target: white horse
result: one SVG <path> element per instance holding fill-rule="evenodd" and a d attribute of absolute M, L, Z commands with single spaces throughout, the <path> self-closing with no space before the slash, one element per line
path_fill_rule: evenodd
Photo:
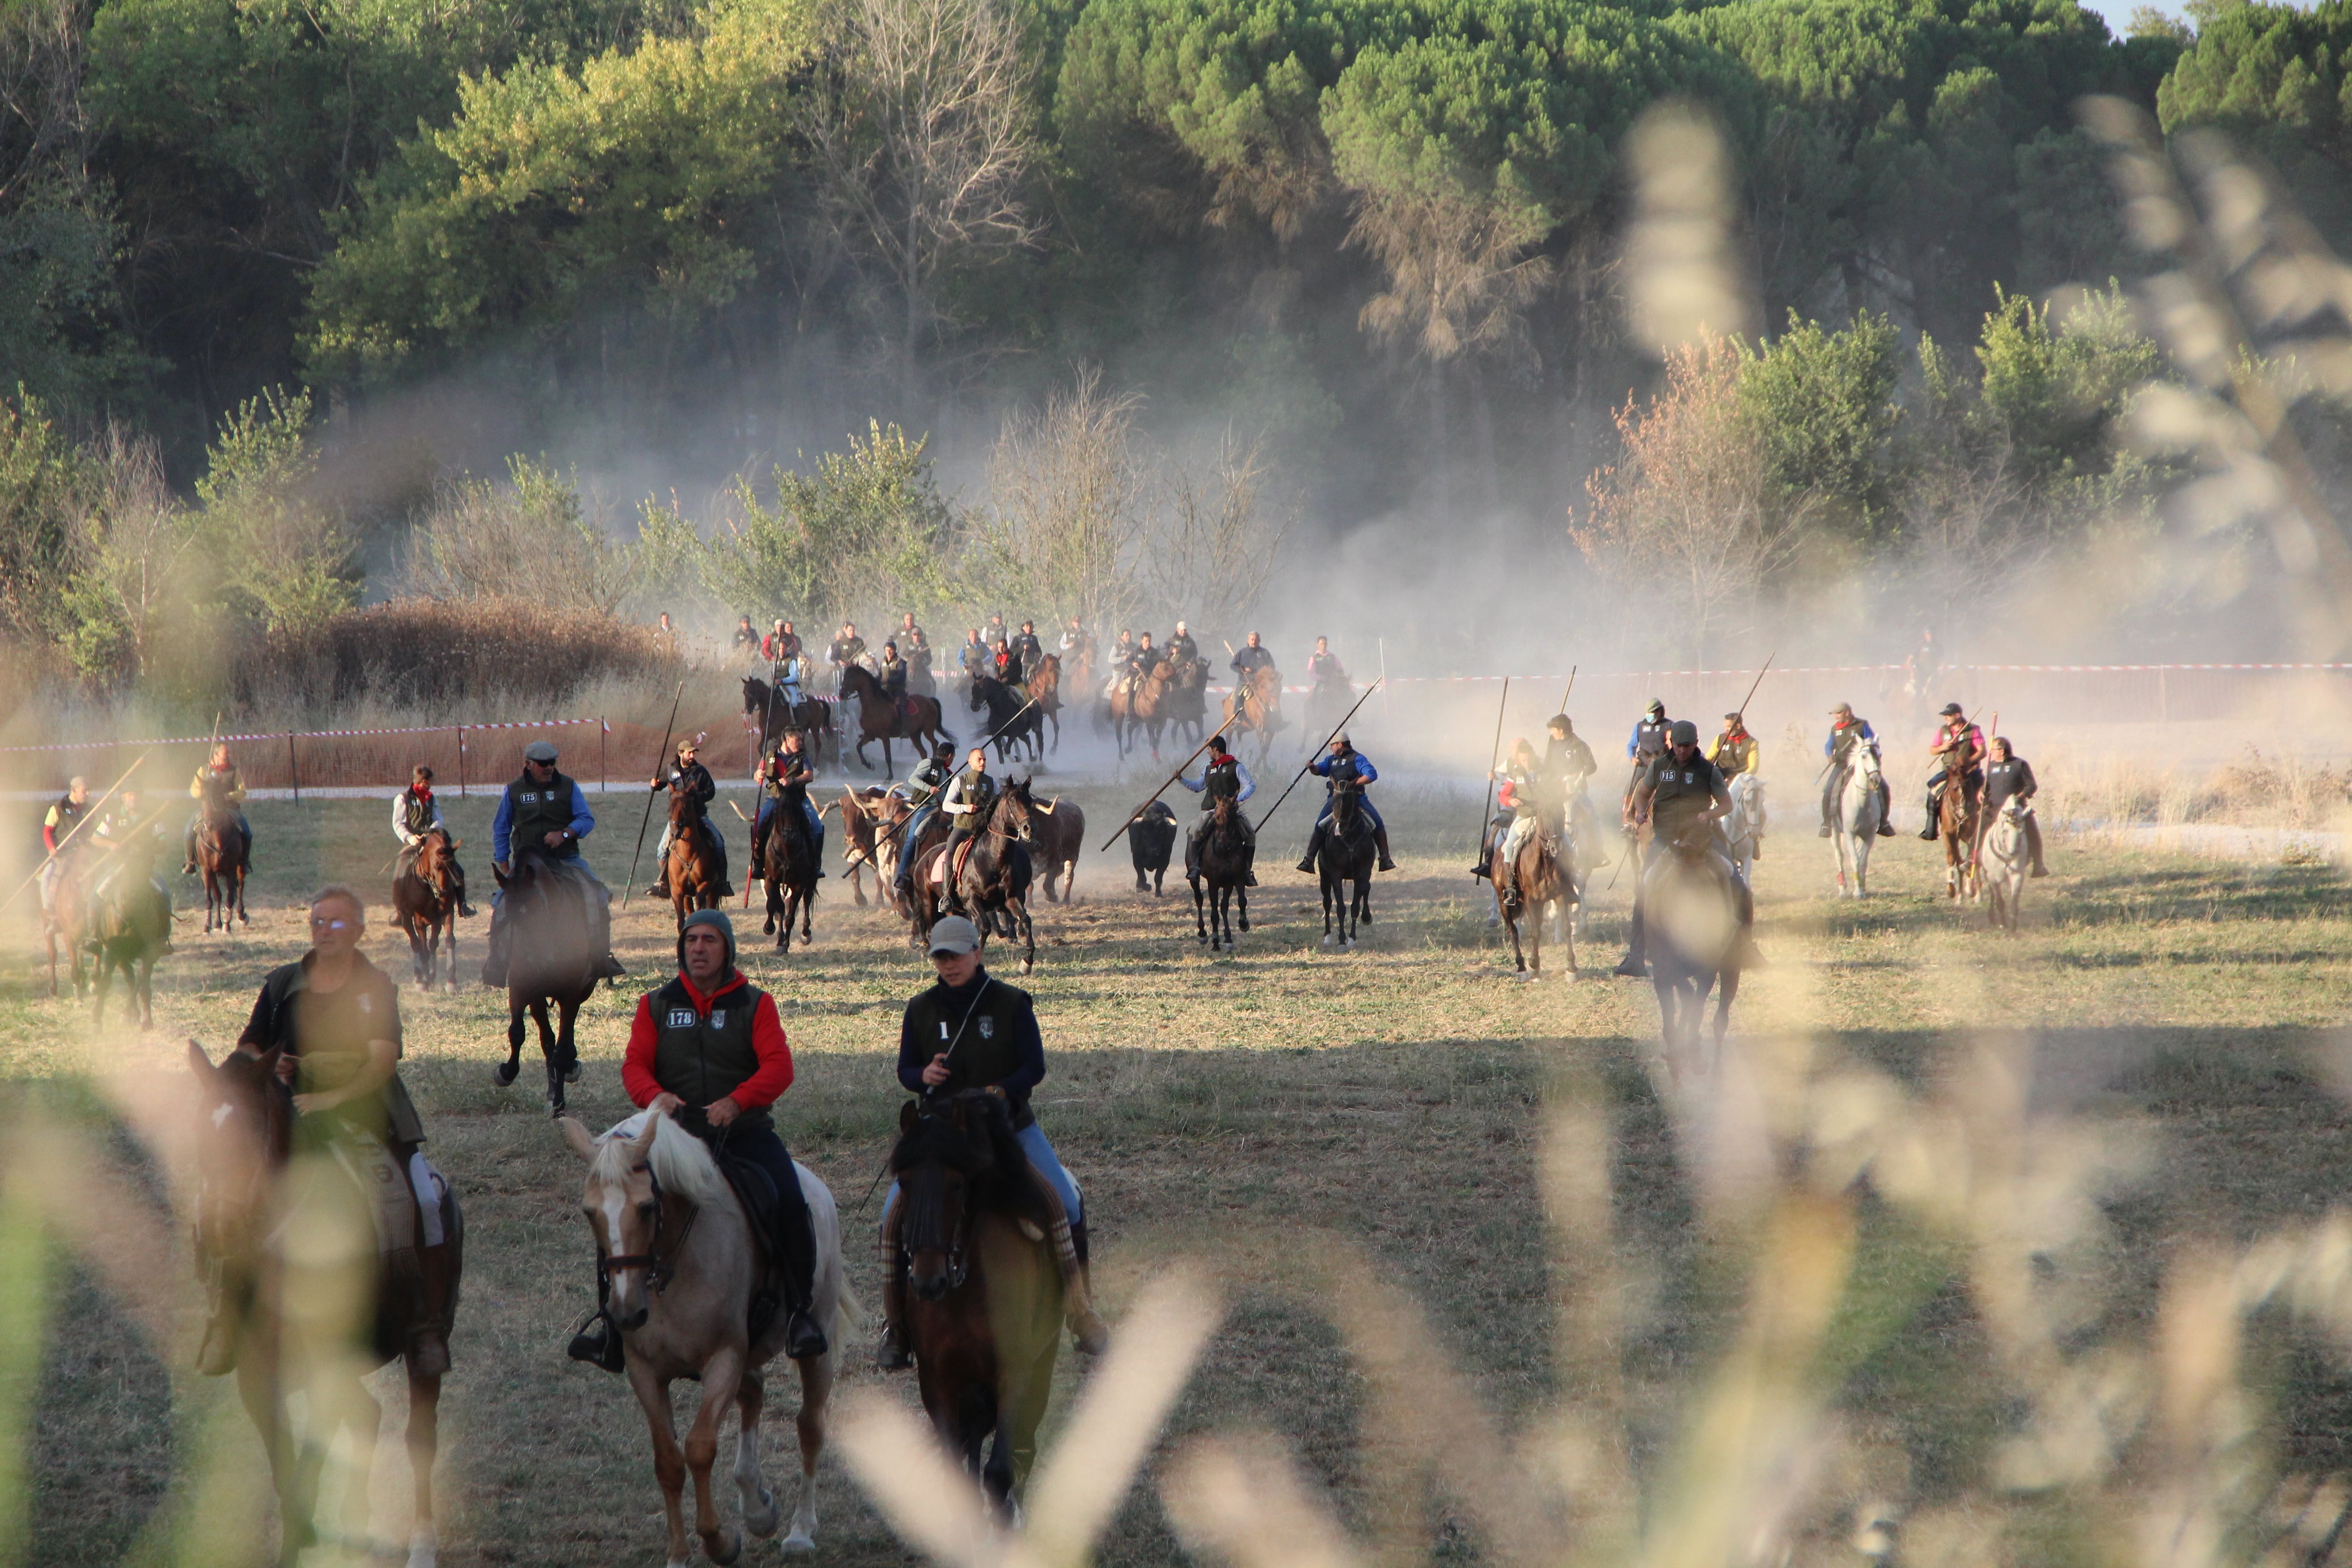
<path fill-rule="evenodd" d="M 1859 899 L 1866 896 L 1867 862 L 1882 821 L 1881 763 L 1875 742 L 1863 742 L 1853 747 L 1846 775 L 1836 797 L 1831 825 L 1839 886 L 1843 897 Z"/>
<path fill-rule="evenodd" d="M 2006 801 L 1986 834 L 1980 848 L 1979 880 L 1988 900 L 1990 923 L 1997 929 L 2017 930 L 2030 860 L 2022 799 L 2013 795 Z"/>
<path fill-rule="evenodd" d="M 1753 886 L 1753 866 L 1759 853 L 1767 824 L 1765 789 L 1759 775 L 1750 770 L 1735 776 L 1728 787 L 1732 811 L 1722 820 L 1727 853 L 1743 883 Z"/>

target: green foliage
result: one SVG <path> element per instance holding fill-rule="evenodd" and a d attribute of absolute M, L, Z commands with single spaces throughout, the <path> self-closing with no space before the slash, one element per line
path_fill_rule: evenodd
<path fill-rule="evenodd" d="M 2139 331 L 2129 304 L 2118 288 L 2085 297 L 2053 328 L 2050 310 L 2025 297 L 2004 294 L 1987 321 L 1976 355 L 1980 370 L 1979 428 L 2006 447 L 2021 479 L 2041 490 L 2106 470 L 2111 454 L 2112 432 L 2135 389 L 2161 373 L 2162 352 Z"/>
<path fill-rule="evenodd" d="M 2352 0 L 2323 0 L 2307 9 L 2284 4 L 2248 3 L 2218 9 L 2203 19 L 2193 46 L 2184 53 L 2156 95 L 2159 122 L 2168 134 L 2197 126 L 2221 126 L 2251 143 L 2277 165 L 2307 211 L 2340 241 L 2352 232 L 2352 205 L 2346 194 L 2352 178 L 2352 85 L 2345 68 L 2352 49 Z"/>
<path fill-rule="evenodd" d="M 357 602 L 359 580 L 350 532 L 341 516 L 318 491 L 318 456 L 308 432 L 311 410 L 310 395 L 273 389 L 243 403 L 222 424 L 205 476 L 196 484 L 205 554 L 217 575 L 220 602 L 257 624 L 273 637 L 299 637 Z"/>
<path fill-rule="evenodd" d="M 35 644 L 60 634 L 72 623 L 61 596 L 65 584 L 84 563 L 86 542 L 79 523 L 90 478 L 80 453 L 58 431 L 44 405 L 19 387 L 14 402 L 0 401 L 0 618 L 14 639 Z"/>
<path fill-rule="evenodd" d="M 1787 504 L 1818 510 L 1828 525 L 1851 537 L 1865 538 L 1881 530 L 1887 506 L 1888 446 L 1899 416 L 1895 402 L 1897 331 L 1888 319 L 1864 311 L 1841 331 L 1791 316 L 1786 332 L 1759 348 L 1738 380 L 1741 414 L 1753 425 L 1769 479 Z"/>

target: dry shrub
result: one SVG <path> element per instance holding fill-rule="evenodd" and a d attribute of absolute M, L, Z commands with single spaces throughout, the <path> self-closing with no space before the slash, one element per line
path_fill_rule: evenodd
<path fill-rule="evenodd" d="M 592 683 L 616 681 L 666 686 L 681 672 L 677 647 L 653 629 L 588 610 L 547 608 L 510 598 L 447 602 L 407 598 L 340 615 L 325 625 L 306 654 L 320 670 L 312 695 L 330 698 L 338 707 L 363 700 L 394 706 L 476 703 L 493 697 L 551 704 L 566 701 Z"/>

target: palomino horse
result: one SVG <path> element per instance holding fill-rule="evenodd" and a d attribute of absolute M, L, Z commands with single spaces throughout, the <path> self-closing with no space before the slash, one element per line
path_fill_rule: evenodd
<path fill-rule="evenodd" d="M 1235 931 L 1248 931 L 1246 892 L 1250 857 L 1240 803 L 1228 796 L 1216 797 L 1207 822 L 1202 824 L 1196 869 L 1188 869 L 1188 879 L 1195 902 L 1197 936 L 1213 951 L 1235 949 Z"/>
<path fill-rule="evenodd" d="M 1058 752 L 1059 714 L 1064 705 L 1062 695 L 1062 667 L 1059 654 L 1046 654 L 1028 675 L 1025 684 L 1026 695 L 1035 704 L 1034 709 L 1052 728 L 1051 751 Z"/>
<path fill-rule="evenodd" d="M 593 922 L 583 901 L 593 893 L 563 879 L 536 851 L 519 851 L 511 873 L 499 878 L 508 923 L 509 1058 L 493 1070 L 498 1085 L 509 1087 L 518 1078 L 527 1011 L 537 1027 L 547 1073 L 547 1096 L 552 1116 L 564 1114 L 564 1087 L 582 1076 L 573 1038 L 578 1010 L 593 993 L 596 980 Z M 556 1022 L 551 1026 L 550 1005 L 556 1009 Z"/>
<path fill-rule="evenodd" d="M 420 1372 L 406 1350 L 423 1308 L 418 1292 L 382 1268 L 368 1201 L 341 1161 L 327 1153 L 292 1157 L 293 1105 L 276 1049 L 257 1057 L 233 1052 L 216 1067 L 193 1040 L 187 1055 L 200 1094 L 194 1127 L 197 1157 L 193 1229 L 197 1263 L 230 1340 L 241 1397 L 260 1435 L 278 1500 L 281 1537 L 277 1563 L 289 1568 L 316 1539 L 320 1471 L 339 1432 L 348 1440 L 353 1474 L 344 1491 L 346 1542 L 365 1546 L 372 1461 L 383 1412 L 360 1379 L 397 1357 L 405 1363 L 409 1413 L 405 1435 L 413 1475 L 414 1510 L 407 1568 L 432 1568 L 436 1557 L 434 1489 L 441 1373 Z M 455 1192 L 444 1184 L 437 1218 L 448 1263 L 440 1331 L 447 1338 L 462 1274 L 463 1218 Z M 299 1433 L 287 1403 L 297 1391 L 304 1394 L 305 1416 Z"/>
<path fill-rule="evenodd" d="M 1210 669 L 1209 660 L 1198 657 L 1173 669 L 1166 709 L 1178 740 L 1197 743 L 1203 737 L 1206 711 L 1206 689 Z"/>
<path fill-rule="evenodd" d="M 1690 833 L 1685 842 L 1669 842 L 1643 870 L 1640 888 L 1648 964 L 1661 1014 L 1662 1048 L 1672 1079 L 1679 1084 L 1685 1066 L 1704 1072 L 1699 1048 L 1709 994 L 1719 987 L 1713 1027 L 1718 1058 L 1740 980 L 1740 925 L 1736 894 L 1712 847 L 1712 826 Z"/>
<path fill-rule="evenodd" d="M 568 1117 L 562 1125 L 568 1142 L 590 1163 L 583 1204 L 594 1237 L 599 1277 L 608 1287 L 604 1312 L 621 1332 L 626 1376 L 647 1419 L 667 1528 L 667 1562 L 676 1566 L 688 1562 L 682 1493 L 690 1474 L 695 1488 L 696 1531 L 711 1563 L 734 1563 L 743 1545 L 739 1529 L 722 1525 L 711 1489 L 721 1421 L 730 1405 L 740 1413 L 734 1468 L 743 1528 L 764 1540 L 782 1523 L 761 1462 L 761 1424 L 765 1391 L 762 1371 L 782 1350 L 789 1314 L 779 1311 L 756 1342 L 749 1340 L 749 1307 L 767 1261 L 739 1199 L 703 1142 L 667 1117 L 642 1113 L 597 1138 Z M 802 1397 L 797 1424 L 802 1479 L 784 1552 L 814 1550 L 814 1473 L 826 1435 L 827 1408 L 840 1351 L 857 1311 L 843 1276 L 838 1217 L 833 1194 L 818 1176 L 794 1163 L 817 1246 L 812 1315 L 834 1349 L 798 1363 Z M 701 1382 L 700 1407 L 680 1447 L 669 1385 L 679 1377 Z"/>
<path fill-rule="evenodd" d="M 1010 761 L 1012 752 L 1025 740 L 1032 762 L 1041 760 L 1045 747 L 1044 713 L 1024 689 L 1006 684 L 987 674 L 976 675 L 969 685 L 968 700 L 972 712 L 988 714 L 986 731 L 982 743 L 993 741 L 1000 763 Z"/>
<path fill-rule="evenodd" d="M 1865 898 L 1868 862 L 1883 820 L 1882 772 L 1876 747 L 1864 742 L 1854 747 L 1834 793 L 1830 826 L 1837 869 L 1837 883 L 1842 896 L 1852 899 Z"/>
<path fill-rule="evenodd" d="M 1938 827 L 1947 863 L 1947 896 L 1952 902 L 1975 901 L 1980 892 L 1977 851 L 1981 818 L 1979 801 L 1962 779 L 1953 779 L 1944 785 L 1937 801 Z"/>
<path fill-rule="evenodd" d="M 1257 737 L 1256 766 L 1263 770 L 1270 760 L 1276 737 L 1286 725 L 1280 710 L 1282 682 L 1280 673 L 1270 666 L 1263 666 L 1252 672 L 1245 687 L 1238 687 L 1224 699 L 1223 732 L 1230 738 L 1246 730 Z"/>
<path fill-rule="evenodd" d="M 1732 808 L 1722 823 L 1728 855 L 1743 881 L 1750 880 L 1767 826 L 1766 800 L 1763 780 L 1752 770 L 1737 774 L 1727 788 Z"/>
<path fill-rule="evenodd" d="M 195 839 L 195 855 L 206 898 L 205 932 L 228 929 L 232 913 L 240 923 L 250 924 L 245 907 L 245 886 L 248 868 L 247 846 L 236 824 L 236 809 L 232 802 L 207 800 L 200 807 L 202 816 Z"/>
<path fill-rule="evenodd" d="M 832 739 L 838 755 L 839 742 L 833 706 L 823 699 L 806 695 L 797 703 L 791 701 L 785 690 L 752 675 L 743 678 L 744 714 L 758 721 L 761 735 L 759 752 L 763 755 L 779 744 L 785 731 L 797 730 L 808 739 L 810 765 L 817 765 L 824 740 Z"/>
<path fill-rule="evenodd" d="M 118 971 L 122 974 L 131 1009 L 142 1026 L 152 1026 L 152 976 L 155 960 L 168 950 L 173 922 L 169 894 L 152 876 L 153 854 L 148 842 L 135 838 L 125 843 L 119 853 L 123 862 L 93 895 L 89 904 L 87 941 L 96 953 L 93 1024 L 102 1026 L 113 976 Z"/>
<path fill-rule="evenodd" d="M 1496 893 L 1499 912 L 1510 934 L 1517 970 L 1522 976 L 1539 978 L 1544 921 L 1548 909 L 1557 909 L 1559 939 L 1567 949 L 1567 978 L 1578 977 L 1570 911 L 1579 900 L 1580 892 L 1570 858 L 1561 854 L 1562 842 L 1540 826 L 1527 834 L 1517 853 L 1507 861 L 1508 886 Z M 1528 949 L 1523 956 L 1518 924 L 1531 913 Z M 1498 860 L 1503 847 L 1496 847 Z"/>
<path fill-rule="evenodd" d="M 822 872 L 814 842 L 809 837 L 802 815 L 803 798 L 789 798 L 778 804 L 762 845 L 762 863 L 746 870 L 761 876 L 765 885 L 765 917 L 762 932 L 776 934 L 778 953 L 789 952 L 793 923 L 798 920 L 803 948 L 813 942 L 813 910 Z"/>
<path fill-rule="evenodd" d="M 1348 950 L 1357 944 L 1359 924 L 1370 922 L 1370 892 L 1373 876 L 1375 841 L 1369 818 L 1363 814 L 1360 784 L 1337 781 L 1331 790 L 1330 816 L 1318 859 L 1325 926 L 1322 946 Z"/>
<path fill-rule="evenodd" d="M 84 960 L 89 935 L 89 915 L 87 855 L 79 843 L 68 846 L 58 857 L 57 871 L 48 908 L 43 911 L 42 927 L 47 947 L 49 996 L 57 995 L 58 960 L 61 949 L 68 958 L 69 976 L 77 1001 L 84 994 L 88 975 Z"/>
<path fill-rule="evenodd" d="M 860 737 L 854 747 L 860 766 L 873 766 L 865 754 L 867 744 L 879 740 L 884 751 L 883 772 L 895 774 L 890 742 L 895 739 L 910 739 L 928 753 L 942 740 L 953 745 L 956 737 L 944 727 L 940 702 L 933 697 L 909 696 L 904 700 L 904 710 L 883 691 L 877 679 L 862 666 L 851 663 L 841 669 L 841 690 L 844 700 L 855 698 L 858 704 Z"/>
<path fill-rule="evenodd" d="M 1980 854 L 1979 875 L 1988 903 L 1990 925 L 2014 932 L 2018 927 L 2030 860 L 2021 799 L 2014 796 L 2004 802 L 1986 833 Z"/>
<path fill-rule="evenodd" d="M 1031 850 L 1033 868 L 1049 901 L 1056 900 L 1055 883 L 1058 877 L 1064 880 L 1062 901 L 1066 901 L 1074 885 L 1075 865 L 1085 835 L 1085 817 L 1079 806 L 1058 796 L 1049 802 L 1036 801 L 1032 791 L 1033 780 L 1024 779 L 1008 783 L 1006 792 L 1010 827 Z"/>
<path fill-rule="evenodd" d="M 982 940 L 994 933 L 1024 942 L 1022 974 L 1033 973 L 1035 953 L 1034 925 L 1026 905 L 1033 875 L 1030 853 L 1013 827 L 1006 793 L 1000 791 L 968 846 L 961 850 L 961 868 L 948 864 L 944 844 L 937 852 L 919 849 L 915 919 L 918 934 L 925 934 L 951 906 L 971 918 Z"/>
<path fill-rule="evenodd" d="M 395 873 L 391 892 L 396 923 L 411 942 L 413 973 L 419 985 L 428 992 L 434 987 L 445 936 L 447 945 L 446 990 L 458 990 L 457 928 L 459 902 L 454 842 L 438 828 L 423 835 L 413 856 L 403 856 L 406 863 Z"/>
<path fill-rule="evenodd" d="M 904 1205 L 898 1233 L 908 1290 L 904 1321 L 924 1408 L 941 1441 L 981 1479 L 991 1496 L 1007 1510 L 1034 1458 L 1036 1431 L 1047 1405 L 1063 1321 L 1065 1288 L 1032 1168 L 1013 1135 L 1004 1101 L 983 1091 L 929 1096 L 902 1107 L 899 1140 L 888 1159 Z"/>
<path fill-rule="evenodd" d="M 719 864 L 705 834 L 717 833 L 701 802 L 686 791 L 673 790 L 668 812 L 669 844 L 665 863 L 665 874 L 678 928 L 682 932 L 687 916 L 697 910 L 718 908 L 721 898 Z"/>
<path fill-rule="evenodd" d="M 1146 732 L 1155 762 L 1159 757 L 1160 742 L 1165 729 L 1171 681 L 1165 660 L 1154 666 L 1150 673 L 1139 682 L 1129 676 L 1121 676 L 1108 691 L 1108 707 L 1122 759 L 1132 751 L 1135 732 L 1139 729 Z"/>

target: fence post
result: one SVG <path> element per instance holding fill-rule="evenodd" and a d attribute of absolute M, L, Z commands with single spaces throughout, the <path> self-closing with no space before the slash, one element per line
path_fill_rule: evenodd
<path fill-rule="evenodd" d="M 457 763 L 461 799 L 467 795 L 467 780 L 465 727 L 459 724 L 457 728 Z"/>
<path fill-rule="evenodd" d="M 297 758 L 295 734 L 289 731 L 287 735 L 289 763 L 289 773 L 293 803 L 299 804 L 299 767 Z"/>
<path fill-rule="evenodd" d="M 2160 665 L 2157 668 L 2158 694 L 2159 722 L 2168 724 L 2168 689 L 2167 677 L 2167 667 Z"/>
<path fill-rule="evenodd" d="M 608 747 L 609 727 L 604 716 L 600 714 L 598 721 L 600 731 L 600 768 L 599 773 L 600 795 L 609 794 L 608 760 Z"/>

